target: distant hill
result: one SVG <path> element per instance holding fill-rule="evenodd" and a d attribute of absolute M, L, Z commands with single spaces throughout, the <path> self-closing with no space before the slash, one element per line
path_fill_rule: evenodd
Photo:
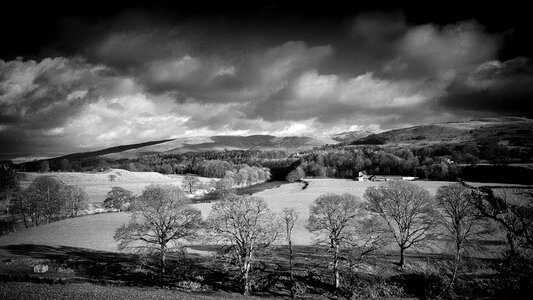
<path fill-rule="evenodd" d="M 341 144 L 362 145 L 369 144 L 395 146 L 421 146 L 440 143 L 455 143 L 470 142 L 483 143 L 488 141 L 510 146 L 533 146 L 533 119 L 514 117 L 504 117 L 502 118 L 487 118 L 462 122 L 444 122 L 391 130 L 375 134 L 369 131 L 355 131 L 345 132 L 328 136 L 294 136 L 278 137 L 270 135 L 231 136 L 189 137 L 163 140 L 120 146 L 89 152 L 75 153 L 51 159 L 59 161 L 65 157 L 70 161 L 99 157 L 115 159 L 126 158 L 130 159 L 149 154 L 160 154 L 181 153 L 192 151 L 231 150 L 246 150 L 250 149 L 269 150 L 283 150 L 291 152 L 310 149 L 327 145 Z M 32 163 L 38 163 L 38 159 Z"/>
<path fill-rule="evenodd" d="M 270 135 L 253 135 L 249 136 L 222 136 L 202 137 L 180 138 L 149 146 L 136 148 L 121 152 L 111 153 L 104 156 L 110 158 L 132 158 L 147 154 L 164 153 L 168 154 L 173 153 L 181 153 L 193 151 L 230 150 L 246 150 L 250 149 L 263 150 L 282 150 L 291 151 L 306 150 L 322 146 L 328 144 L 336 144 L 338 142 L 330 138 L 301 136 L 278 137 Z"/>
<path fill-rule="evenodd" d="M 123 145 L 104 149 L 95 151 L 75 153 L 57 157 L 49 158 L 18 160 L 12 160 L 13 163 L 29 163 L 36 164 L 44 160 L 50 160 L 59 161 L 63 159 L 67 159 L 70 161 L 77 161 L 85 159 L 99 157 L 115 153 L 120 153 L 126 151 L 150 146 L 167 142 L 172 140 L 161 140 L 157 141 L 153 141 L 141 143 L 127 145 Z"/>
<path fill-rule="evenodd" d="M 123 145 L 104 149 L 95 151 L 88 152 L 76 153 L 55 158 L 57 159 L 61 159 L 65 158 L 71 160 L 79 160 L 92 157 L 103 156 L 107 154 L 115 153 L 119 153 L 125 151 L 133 149 L 143 148 L 143 147 L 155 145 L 167 142 L 172 140 L 160 140 L 158 141 L 153 141 L 141 143 L 127 145 Z"/>
<path fill-rule="evenodd" d="M 436 123 L 386 131 L 381 133 L 369 135 L 351 142 L 352 145 L 364 144 L 399 145 L 405 144 L 414 145 L 422 145 L 438 143 L 453 143 L 470 142 L 483 143 L 487 141 L 496 142 L 503 145 L 514 146 L 533 146 L 533 119 L 513 117 L 504 117 L 502 118 L 487 118 L 462 122 L 452 122 Z"/>
<path fill-rule="evenodd" d="M 125 158 L 129 159 L 151 154 L 159 154 L 181 153 L 193 151 L 232 150 L 246 150 L 250 149 L 269 150 L 279 150 L 292 151 L 307 150 L 329 144 L 336 144 L 339 142 L 328 137 L 293 136 L 285 137 L 278 137 L 270 135 L 251 135 L 249 136 L 222 136 L 200 137 L 188 137 L 117 146 L 96 151 L 76 153 L 52 158 L 33 159 L 32 163 L 38 163 L 43 159 L 59 161 L 65 158 L 71 161 L 77 161 L 90 158 L 100 157 L 114 159 L 120 159 Z M 14 163 L 26 162 L 29 160 L 20 160 Z"/>
<path fill-rule="evenodd" d="M 337 134 L 330 135 L 332 139 L 338 142 L 350 142 L 364 138 L 372 134 L 374 134 L 374 132 L 368 131 L 347 131 L 349 132 L 344 132 Z"/>

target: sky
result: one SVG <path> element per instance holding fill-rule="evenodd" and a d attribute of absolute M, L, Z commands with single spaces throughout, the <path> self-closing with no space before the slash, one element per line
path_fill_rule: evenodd
<path fill-rule="evenodd" d="M 510 116 L 533 117 L 531 98 L 533 94 L 533 49 L 529 42 L 533 33 L 527 6 L 508 2 L 471 8 L 460 2 L 425 2 L 408 6 L 353 4 L 349 5 L 334 1 L 318 4 L 306 1 L 243 4 L 229 1 L 212 5 L 205 2 L 184 4 L 177 1 L 124 2 L 92 1 L 74 6 L 52 1 L 34 4 L 22 3 L 2 4 L 3 15 L 0 22 L 0 159 L 31 155 L 54 155 L 93 150 L 119 145 L 190 136 L 271 134 L 280 136 L 299 135 L 325 135 L 355 130 L 378 131 L 435 122 L 467 120 L 484 117 Z"/>

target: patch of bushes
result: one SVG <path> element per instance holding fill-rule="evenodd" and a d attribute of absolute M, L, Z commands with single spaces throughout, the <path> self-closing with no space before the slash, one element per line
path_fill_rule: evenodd
<path fill-rule="evenodd" d="M 392 282 L 385 277 L 372 275 L 365 275 L 353 273 L 352 274 L 345 276 L 343 289 L 349 298 L 354 300 L 357 299 L 377 299 L 384 298 L 403 297 L 405 294 L 403 287 L 396 282 Z"/>

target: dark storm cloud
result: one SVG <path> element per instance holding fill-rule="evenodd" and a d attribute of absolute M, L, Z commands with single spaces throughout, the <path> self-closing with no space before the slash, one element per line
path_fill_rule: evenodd
<path fill-rule="evenodd" d="M 393 10 L 332 15 L 310 14 L 297 15 L 241 14 L 236 19 L 217 12 L 208 15 L 152 13 L 133 11 L 110 14 L 101 20 L 85 19 L 63 21 L 65 37 L 47 45 L 49 57 L 35 60 L 0 59 L 0 143 L 14 143 L 13 152 L 31 148 L 48 149 L 74 149 L 82 147 L 101 147 L 170 137 L 224 134 L 324 134 L 362 128 L 383 129 L 429 122 L 452 120 L 485 111 L 489 114 L 532 112 L 528 101 L 533 84 L 530 59 L 525 58 L 497 61 L 500 50 L 505 48 L 506 38 L 501 27 L 489 26 L 473 17 L 418 21 L 408 12 Z M 23 136 L 24 143 L 12 142 Z"/>
<path fill-rule="evenodd" d="M 533 63 L 530 58 L 522 57 L 502 62 L 497 60 L 488 62 L 481 65 L 473 72 L 458 77 L 446 88 L 446 95 L 439 100 L 440 105 L 446 108 L 455 110 L 459 112 L 464 111 L 469 111 L 484 112 L 502 114 L 511 114 L 530 117 L 533 117 Z"/>
<path fill-rule="evenodd" d="M 214 24 L 208 21 L 184 21 L 177 24 L 145 18 L 140 20 L 145 26 L 131 28 L 123 24 L 127 18 L 120 18 L 111 27 L 109 31 L 98 38 L 92 38 L 93 42 L 82 50 L 89 60 L 101 63 L 113 68 L 125 76 L 131 76 L 151 94 L 170 94 L 175 96 L 177 101 L 184 101 L 191 98 L 201 102 L 238 102 L 247 101 L 253 98 L 265 98 L 271 90 L 288 78 L 303 70 L 316 67 L 322 60 L 333 52 L 331 45 L 323 44 L 311 46 L 300 40 L 284 40 L 246 29 L 246 25 L 238 22 L 226 21 Z"/>

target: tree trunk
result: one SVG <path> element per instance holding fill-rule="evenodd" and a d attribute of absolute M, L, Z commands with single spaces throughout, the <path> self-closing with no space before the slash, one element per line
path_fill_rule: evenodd
<path fill-rule="evenodd" d="M 29 227 L 27 221 L 26 209 L 25 209 L 23 204 L 21 203 L 23 202 L 19 203 L 19 206 L 20 212 L 22 216 L 23 221 L 25 228 L 28 228 Z"/>
<path fill-rule="evenodd" d="M 509 233 L 506 234 L 508 235 L 506 235 L 510 249 L 509 255 L 512 257 L 513 257 L 517 256 L 517 252 L 516 248 L 515 241 L 513 234 Z"/>
<path fill-rule="evenodd" d="M 337 244 L 335 247 L 334 258 L 334 275 L 335 287 L 337 290 L 340 286 L 340 281 L 338 269 L 338 263 L 339 257 L 340 245 Z"/>
<path fill-rule="evenodd" d="M 289 250 L 289 267 L 290 287 L 290 292 L 291 298 L 295 298 L 295 292 L 294 290 L 295 286 L 293 272 L 293 264 L 292 260 L 293 260 L 292 240 L 290 239 L 288 240 Z"/>
<path fill-rule="evenodd" d="M 459 265 L 460 261 L 460 248 L 457 248 L 456 250 L 454 262 L 454 266 L 449 284 L 446 289 L 445 292 L 448 292 L 453 289 L 454 284 L 456 279 Z"/>
<path fill-rule="evenodd" d="M 404 254 L 405 248 L 401 247 L 400 248 L 400 260 L 398 264 L 398 265 L 402 270 L 404 266 Z"/>
<path fill-rule="evenodd" d="M 160 263 L 161 271 L 161 276 L 164 276 L 165 274 L 166 256 L 166 245 L 161 245 Z"/>
<path fill-rule="evenodd" d="M 249 273 L 251 264 L 249 260 L 247 259 L 245 259 L 243 277 L 243 295 L 248 296 L 250 295 L 250 286 Z"/>

